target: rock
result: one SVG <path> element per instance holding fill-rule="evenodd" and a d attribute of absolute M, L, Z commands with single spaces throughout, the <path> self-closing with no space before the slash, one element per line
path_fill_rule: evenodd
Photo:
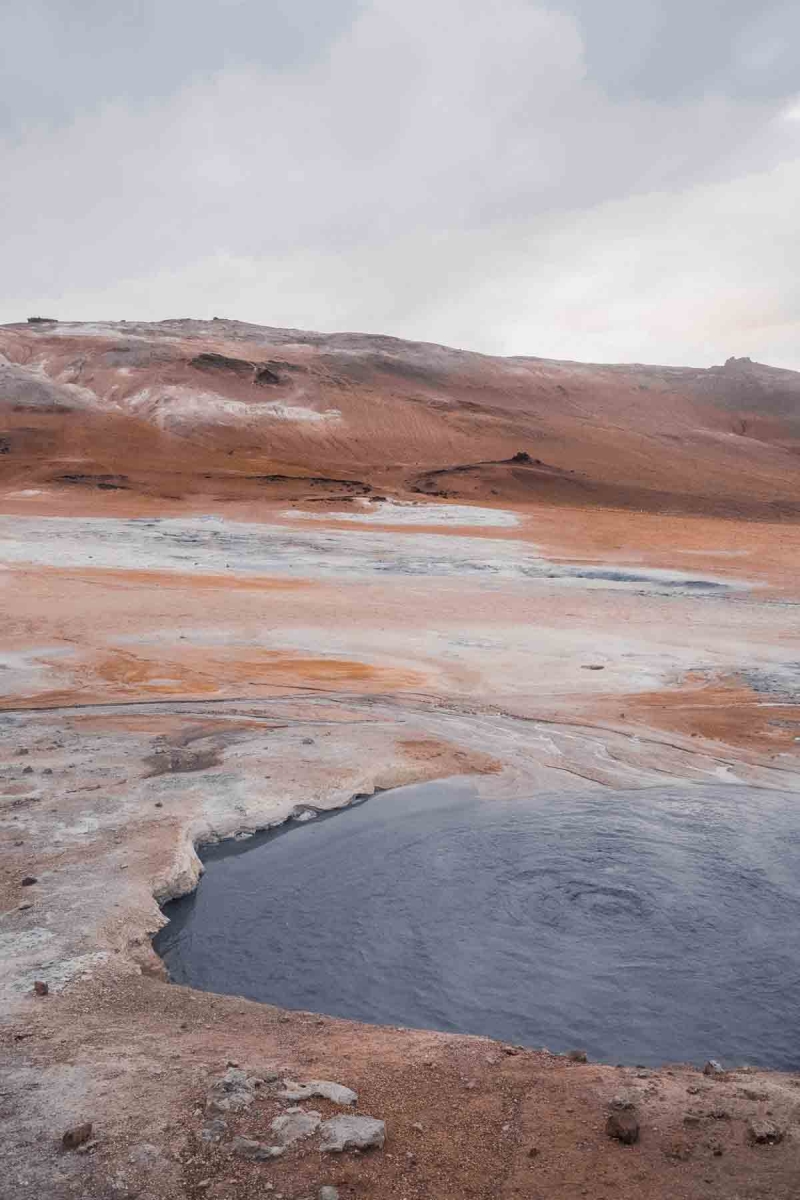
<path fill-rule="evenodd" d="M 320 1150 L 331 1152 L 340 1152 L 351 1149 L 383 1148 L 385 1141 L 385 1123 L 381 1120 L 366 1116 L 347 1115 L 335 1117 L 324 1122 L 321 1127 L 322 1135 Z"/>
<path fill-rule="evenodd" d="M 307 1100 L 313 1098 L 324 1098 L 343 1106 L 355 1105 L 358 1098 L 356 1092 L 336 1082 L 321 1080 L 311 1081 L 304 1083 L 296 1083 L 286 1079 L 284 1083 L 284 1091 L 278 1094 L 279 1099 L 295 1102 Z"/>
<path fill-rule="evenodd" d="M 767 1120 L 750 1120 L 747 1126 L 747 1135 L 751 1143 L 762 1145 L 774 1145 L 780 1143 L 783 1139 L 783 1131 L 774 1122 Z"/>
<path fill-rule="evenodd" d="M 622 1094 L 618 1094 L 610 1101 L 609 1108 L 613 1111 L 632 1111 L 636 1108 L 635 1103 L 629 1096 Z"/>
<path fill-rule="evenodd" d="M 571 1061 L 578 1063 L 584 1063 L 588 1062 L 588 1056 L 586 1051 L 581 1049 L 575 1049 L 567 1052 L 567 1058 Z"/>
<path fill-rule="evenodd" d="M 72 1150 L 76 1148 L 89 1140 L 91 1136 L 93 1127 L 92 1122 L 86 1122 L 65 1131 L 62 1137 L 62 1147 L 66 1150 Z"/>
<path fill-rule="evenodd" d="M 224 1136 L 227 1131 L 228 1126 L 226 1121 L 219 1116 L 210 1121 L 200 1132 L 200 1140 L 206 1143 L 218 1143 Z"/>
<path fill-rule="evenodd" d="M 732 1117 L 730 1111 L 722 1107 L 717 1107 L 712 1110 L 710 1115 L 717 1120 L 728 1120 Z"/>
<path fill-rule="evenodd" d="M 34 907 L 32 902 L 26 901 L 18 905 L 18 911 L 26 911 Z"/>
<path fill-rule="evenodd" d="M 22 878 L 21 883 L 21 887 L 28 887 L 34 885 L 38 882 L 37 878 L 29 875 Z"/>
<path fill-rule="evenodd" d="M 276 1158 L 284 1153 L 284 1148 L 280 1146 L 270 1146 L 253 1139 L 242 1137 L 236 1137 L 231 1144 L 231 1151 L 239 1157 L 252 1161 L 268 1161 Z"/>
<path fill-rule="evenodd" d="M 128 1162 L 134 1165 L 149 1167 L 156 1165 L 162 1158 L 161 1152 L 157 1146 L 149 1143 L 142 1143 L 133 1147 L 128 1157 Z"/>
<path fill-rule="evenodd" d="M 769 1094 L 765 1091 L 748 1088 L 742 1088 L 740 1091 L 740 1095 L 751 1101 L 765 1101 L 769 1099 Z"/>
<path fill-rule="evenodd" d="M 339 1189 L 333 1186 L 323 1186 L 319 1191 L 318 1196 L 318 1200 L 339 1200 Z"/>
<path fill-rule="evenodd" d="M 639 1122 L 635 1115 L 629 1111 L 612 1112 L 608 1119 L 606 1125 L 606 1132 L 609 1137 L 628 1145 L 636 1143 L 639 1137 L 640 1129 Z"/>
<path fill-rule="evenodd" d="M 312 1110 L 306 1111 L 299 1110 L 276 1117 L 272 1122 L 270 1128 L 277 1141 L 284 1146 L 289 1146 L 312 1135 L 320 1126 L 322 1118 L 320 1113 Z"/>
<path fill-rule="evenodd" d="M 207 1095 L 206 1110 L 213 1112 L 232 1112 L 241 1111 L 249 1107 L 254 1101 L 255 1082 L 247 1076 L 245 1071 L 233 1068 L 229 1068 L 224 1075 L 215 1080 Z"/>
<path fill-rule="evenodd" d="M 38 980 L 33 983 L 33 990 L 36 995 L 41 996 L 47 996 L 49 993 L 49 987 L 47 983 L 43 981 Z"/>
<path fill-rule="evenodd" d="M 23 770 L 23 775 L 32 775 L 34 772 L 34 768 L 31 766 L 26 766 Z"/>
<path fill-rule="evenodd" d="M 716 1060 L 707 1060 L 703 1067 L 703 1074 L 707 1076 L 714 1077 L 720 1076 L 725 1074 L 724 1069 L 720 1063 Z"/>
<path fill-rule="evenodd" d="M 279 1078 L 279 1072 L 272 1068 L 264 1068 L 254 1071 L 250 1078 L 256 1087 L 266 1084 L 275 1083 Z"/>

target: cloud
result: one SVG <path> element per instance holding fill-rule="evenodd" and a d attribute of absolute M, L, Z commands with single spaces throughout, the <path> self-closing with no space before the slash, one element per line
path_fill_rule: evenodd
<path fill-rule="evenodd" d="M 577 3 L 553 7 L 508 0 L 500 17 L 477 0 L 372 0 L 315 56 L 279 70 L 239 63 L 198 79 L 192 72 L 172 95 L 148 104 L 118 99 L 59 128 L 41 127 L 21 144 L 9 137 L 3 153 L 4 296 L 1 317 L 10 321 L 38 308 L 68 318 L 228 315 L 269 324 L 382 331 L 491 351 L 606 360 L 717 361 L 731 353 L 747 353 L 800 367 L 796 325 L 798 247 L 792 218 L 797 206 L 800 123 L 785 118 L 797 101 L 739 92 L 716 64 L 707 91 L 676 82 L 669 97 L 609 89 L 591 63 L 598 52 Z M 739 17 L 729 41 L 738 45 L 749 12 L 736 0 Z"/>

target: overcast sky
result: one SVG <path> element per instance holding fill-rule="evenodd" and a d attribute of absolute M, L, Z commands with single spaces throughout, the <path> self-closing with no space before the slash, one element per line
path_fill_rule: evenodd
<path fill-rule="evenodd" d="M 522 353 L 589 360 L 709 364 L 735 354 L 800 369 L 800 4 L 795 0 L 384 0 L 15 0 L 5 0 L 0 27 L 0 322 L 42 312 L 65 320 L 223 316 L 274 325 L 383 332 L 496 353 Z"/>

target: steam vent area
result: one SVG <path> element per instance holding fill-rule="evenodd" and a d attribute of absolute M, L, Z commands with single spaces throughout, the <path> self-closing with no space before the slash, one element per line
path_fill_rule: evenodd
<path fill-rule="evenodd" d="M 799 1200 L 800 1164 L 800 375 L 736 357 L 707 369 L 497 358 L 387 337 L 312 333 L 221 320 L 70 324 L 41 320 L 0 327 L 0 784 L 3 865 L 0 924 L 1 1200 Z"/>

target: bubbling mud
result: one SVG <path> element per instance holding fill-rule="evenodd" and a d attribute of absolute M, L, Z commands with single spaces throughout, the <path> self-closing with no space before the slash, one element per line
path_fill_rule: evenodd
<path fill-rule="evenodd" d="M 401 789 L 335 814 L 294 822 L 245 842 L 227 842 L 203 851 L 206 871 L 195 893 L 165 907 L 170 923 L 155 940 L 174 981 L 282 1005 L 374 1022 L 474 1033 L 559 1051 L 581 1045 L 596 1059 L 654 1064 L 715 1058 L 785 1069 L 800 1068 L 796 993 L 800 956 L 800 818 L 795 795 L 746 787 L 701 785 L 487 799 L 462 780 Z"/>

